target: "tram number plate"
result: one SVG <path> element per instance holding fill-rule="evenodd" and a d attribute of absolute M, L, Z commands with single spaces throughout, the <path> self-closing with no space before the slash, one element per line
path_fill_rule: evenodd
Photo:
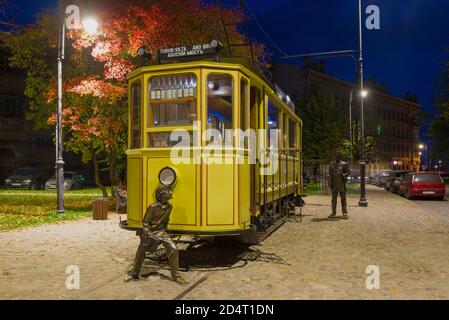
<path fill-rule="evenodd" d="M 434 191 L 423 191 L 423 194 L 430 194 L 428 195 L 432 194 L 436 194 L 435 193 Z"/>

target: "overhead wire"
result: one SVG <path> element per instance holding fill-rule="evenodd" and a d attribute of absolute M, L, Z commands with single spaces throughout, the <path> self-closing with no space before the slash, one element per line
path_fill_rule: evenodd
<path fill-rule="evenodd" d="M 285 56 L 286 56 L 290 55 L 285 51 L 280 48 L 269 35 L 265 30 L 257 18 L 254 12 L 245 0 L 243 0 L 244 5 L 245 5 L 255 22 L 258 27 L 265 36 L 273 46 L 276 49 Z"/>

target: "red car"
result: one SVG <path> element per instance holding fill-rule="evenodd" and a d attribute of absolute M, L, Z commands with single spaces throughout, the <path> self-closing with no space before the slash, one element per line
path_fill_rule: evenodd
<path fill-rule="evenodd" d="M 445 186 L 442 178 L 439 173 L 425 172 L 421 172 L 419 173 L 413 173 L 407 174 L 401 182 L 400 187 L 399 194 L 406 197 L 408 199 L 415 197 L 430 197 L 434 198 L 443 199 L 445 195 Z"/>

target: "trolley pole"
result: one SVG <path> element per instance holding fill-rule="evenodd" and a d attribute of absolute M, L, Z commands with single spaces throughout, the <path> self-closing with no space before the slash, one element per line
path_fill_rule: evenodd
<path fill-rule="evenodd" d="M 365 181 L 366 171 L 365 154 L 365 150 L 364 113 L 364 94 L 363 71 L 363 52 L 362 29 L 362 0 L 359 0 L 359 48 L 358 71 L 359 75 L 360 97 L 360 194 L 359 207 L 367 207 L 368 203 L 366 197 L 366 186 Z"/>
<path fill-rule="evenodd" d="M 55 173 L 57 185 L 57 213 L 62 214 L 65 212 L 64 207 L 64 164 L 62 151 L 62 80 L 62 64 L 64 57 L 65 31 L 65 25 L 63 15 L 63 1 L 59 0 L 60 11 L 59 30 L 58 53 L 57 64 L 58 62 L 58 85 L 57 114 L 56 137 L 56 173 Z"/>

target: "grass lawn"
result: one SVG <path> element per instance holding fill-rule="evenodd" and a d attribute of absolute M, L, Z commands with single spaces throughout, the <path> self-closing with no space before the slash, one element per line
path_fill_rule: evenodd
<path fill-rule="evenodd" d="M 0 232 L 10 230 L 43 224 L 69 220 L 75 220 L 85 217 L 92 216 L 92 198 L 101 197 L 101 193 L 99 189 L 85 189 L 81 190 L 66 191 L 65 200 L 65 213 L 61 215 L 56 214 L 56 191 L 32 190 L 0 190 Z"/>
<path fill-rule="evenodd" d="M 310 183 L 304 185 L 304 193 L 307 195 L 314 195 L 321 194 L 321 188 L 320 183 Z M 358 183 L 349 183 L 346 185 L 347 189 L 347 193 L 350 194 L 355 194 L 360 192 L 360 184 Z"/>
<path fill-rule="evenodd" d="M 51 195 L 55 195 L 56 197 L 56 190 L 37 190 L 15 189 L 0 189 L 0 195 L 5 194 L 28 194 Z M 84 195 L 88 195 L 101 196 L 102 194 L 101 190 L 97 188 L 87 188 L 89 189 L 73 190 L 66 190 L 63 192 L 67 195 L 76 194 Z M 111 187 L 106 187 L 109 197 L 111 194 Z"/>

